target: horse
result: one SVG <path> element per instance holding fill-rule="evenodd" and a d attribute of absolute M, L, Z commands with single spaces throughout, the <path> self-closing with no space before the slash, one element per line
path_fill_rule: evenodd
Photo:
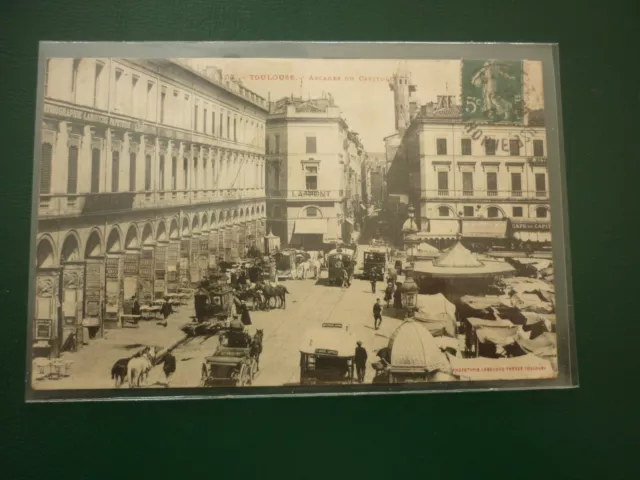
<path fill-rule="evenodd" d="M 297 277 L 303 280 L 307 278 L 307 275 L 310 268 L 310 262 L 308 260 L 301 262 L 297 267 Z"/>
<path fill-rule="evenodd" d="M 115 382 L 115 388 L 117 388 L 125 382 L 123 381 L 127 378 L 128 370 L 128 365 L 131 359 L 129 358 L 123 358 L 116 361 L 113 366 L 111 370 L 111 377 Z"/>
<path fill-rule="evenodd" d="M 262 352 L 263 346 L 262 348 L 262 343 L 264 335 L 264 331 L 262 329 L 258 329 L 250 344 L 250 356 L 255 359 L 258 371 L 259 369 L 259 362 L 260 356 Z"/>
<path fill-rule="evenodd" d="M 128 368 L 129 382 L 130 388 L 139 387 L 145 379 L 153 366 L 157 352 L 155 347 L 147 347 L 146 352 L 140 356 L 132 358 L 128 363 L 127 368 Z"/>
<path fill-rule="evenodd" d="M 261 290 L 265 298 L 263 303 L 264 309 L 271 309 L 271 298 L 275 299 L 274 308 L 277 306 L 278 294 L 276 291 L 276 288 L 268 284 L 261 284 L 256 287 Z"/>
<path fill-rule="evenodd" d="M 274 289 L 276 293 L 276 298 L 281 301 L 280 302 L 280 306 L 282 309 L 286 309 L 286 295 L 290 293 L 286 287 L 287 286 L 281 285 L 277 285 Z"/>

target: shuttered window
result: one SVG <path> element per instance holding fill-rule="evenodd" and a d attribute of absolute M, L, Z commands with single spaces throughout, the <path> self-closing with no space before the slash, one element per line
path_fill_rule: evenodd
<path fill-rule="evenodd" d="M 160 155 L 159 160 L 159 188 L 160 192 L 165 190 L 165 157 L 164 155 Z"/>
<path fill-rule="evenodd" d="M 145 190 L 150 192 L 151 188 L 151 155 L 146 155 L 145 158 Z"/>
<path fill-rule="evenodd" d="M 112 173 L 111 192 L 118 192 L 119 188 L 119 151 L 112 151 Z"/>
<path fill-rule="evenodd" d="M 129 192 L 136 192 L 136 153 L 130 153 L 129 170 Z"/>
<path fill-rule="evenodd" d="M 42 146 L 41 162 L 40 183 L 40 194 L 47 194 L 51 193 L 51 181 L 52 159 L 52 145 L 48 143 L 44 143 Z"/>
<path fill-rule="evenodd" d="M 92 150 L 91 178 L 91 193 L 99 193 L 100 168 L 100 151 L 97 147 Z"/>
<path fill-rule="evenodd" d="M 78 146 L 70 146 L 68 152 L 68 172 L 67 193 L 72 194 L 77 194 L 77 184 L 78 162 Z"/>

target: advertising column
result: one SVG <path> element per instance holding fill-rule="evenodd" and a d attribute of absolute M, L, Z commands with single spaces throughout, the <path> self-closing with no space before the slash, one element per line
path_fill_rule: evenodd
<path fill-rule="evenodd" d="M 140 258 L 139 277 L 140 281 L 139 292 L 140 290 L 141 303 L 149 304 L 153 302 L 154 296 L 154 289 L 153 285 L 154 275 L 154 247 L 144 247 L 141 253 Z"/>
<path fill-rule="evenodd" d="M 102 318 L 102 313 L 104 302 L 104 296 L 105 260 L 103 259 L 91 259 L 86 261 L 85 302 L 84 326 L 88 328 L 90 338 L 97 336 L 102 336 L 103 331 Z"/>
<path fill-rule="evenodd" d="M 124 269 L 123 292 L 123 312 L 126 314 L 131 314 L 134 301 L 134 299 L 140 296 L 138 289 L 139 285 L 140 253 L 139 251 L 134 251 L 128 250 L 124 256 Z"/>
<path fill-rule="evenodd" d="M 155 252 L 154 281 L 154 299 L 161 299 L 165 297 L 167 289 L 166 273 L 167 269 L 168 244 L 164 243 L 156 245 Z"/>
<path fill-rule="evenodd" d="M 105 290 L 106 304 L 105 309 L 104 328 L 114 328 L 118 326 L 120 314 L 122 307 L 123 285 L 122 279 L 123 277 L 124 258 L 120 255 L 109 255 L 106 260 L 105 275 Z"/>
<path fill-rule="evenodd" d="M 190 282 L 192 285 L 197 283 L 200 279 L 199 260 L 200 234 L 194 234 L 191 240 L 190 263 L 189 262 L 190 272 Z"/>
<path fill-rule="evenodd" d="M 224 236 L 224 260 L 228 262 L 232 261 L 232 254 L 233 232 L 233 227 L 229 226 L 225 227 Z"/>
<path fill-rule="evenodd" d="M 190 278 L 189 264 L 190 246 L 190 238 L 183 238 L 180 242 L 180 247 L 179 270 L 178 269 L 179 277 L 179 284 L 180 288 L 190 288 L 191 283 Z"/>
<path fill-rule="evenodd" d="M 166 287 L 167 293 L 178 293 L 179 283 L 180 283 L 179 270 L 180 245 L 179 241 L 174 240 L 169 243 L 167 250 L 167 274 Z"/>
<path fill-rule="evenodd" d="M 62 346 L 63 351 L 72 348 L 80 346 L 83 342 L 83 327 L 82 323 L 83 319 L 84 303 L 84 289 L 85 267 L 84 262 L 79 263 L 68 263 L 63 266 L 63 281 L 62 296 L 63 328 Z"/>
<path fill-rule="evenodd" d="M 209 233 L 209 268 L 215 268 L 217 264 L 218 254 L 219 235 L 217 230 L 214 230 Z"/>
<path fill-rule="evenodd" d="M 208 276 L 209 254 L 209 232 L 205 232 L 201 234 L 200 242 L 199 257 L 199 278 L 204 279 Z"/>
<path fill-rule="evenodd" d="M 56 268 L 42 268 L 37 270 L 36 287 L 36 297 L 34 330 L 34 353 L 37 353 L 37 348 L 42 345 L 42 355 L 45 356 L 50 352 L 51 356 L 55 358 L 59 355 L 60 349 L 59 314 L 58 316 L 60 304 L 59 299 L 60 270 Z"/>
<path fill-rule="evenodd" d="M 232 227 L 231 242 L 230 240 L 231 252 L 231 261 L 236 261 L 239 257 L 240 253 L 239 252 L 239 237 L 240 229 L 239 225 L 235 225 Z"/>

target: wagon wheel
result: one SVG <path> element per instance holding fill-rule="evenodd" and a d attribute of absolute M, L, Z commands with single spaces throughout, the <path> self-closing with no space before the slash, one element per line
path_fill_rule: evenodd
<path fill-rule="evenodd" d="M 247 363 L 243 363 L 239 372 L 237 376 L 236 382 L 237 386 L 245 386 L 250 383 L 250 368 L 248 364 Z"/>
<path fill-rule="evenodd" d="M 205 364 L 202 365 L 201 375 L 200 386 L 205 387 L 203 386 L 207 386 L 208 380 L 209 375 Z"/>
<path fill-rule="evenodd" d="M 251 385 L 257 374 L 258 370 L 258 363 L 255 358 L 250 359 L 249 370 L 249 380 L 248 384 Z"/>

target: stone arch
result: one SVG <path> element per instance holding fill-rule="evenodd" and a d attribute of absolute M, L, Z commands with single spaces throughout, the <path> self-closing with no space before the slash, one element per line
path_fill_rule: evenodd
<path fill-rule="evenodd" d="M 169 238 L 174 240 L 179 238 L 180 234 L 179 230 L 178 219 L 174 216 L 171 220 L 170 224 L 169 233 Z"/>
<path fill-rule="evenodd" d="M 251 210 L 251 217 L 253 218 L 255 215 L 255 207 L 252 207 Z"/>
<path fill-rule="evenodd" d="M 322 218 L 323 216 L 321 208 L 315 205 L 308 205 L 310 206 L 306 206 L 300 211 L 299 218 L 305 218 L 309 217 L 314 218 Z"/>
<path fill-rule="evenodd" d="M 507 216 L 504 210 L 500 207 L 496 205 L 491 205 L 484 207 L 481 211 L 481 212 L 480 216 L 486 218 L 506 218 Z M 496 211 L 498 215 L 490 217 L 489 215 L 491 209 L 496 209 L 493 211 Z"/>
<path fill-rule="evenodd" d="M 135 249 L 139 248 L 139 238 L 138 229 L 135 224 L 131 224 L 127 232 L 125 239 L 125 249 Z"/>
<path fill-rule="evenodd" d="M 239 215 L 240 221 L 243 221 L 244 215 L 244 211 L 241 207 Z"/>
<path fill-rule="evenodd" d="M 183 218 L 181 232 L 183 236 L 189 236 L 190 234 L 190 229 L 189 220 L 188 216 L 185 215 Z"/>
<path fill-rule="evenodd" d="M 531 209 L 530 214 L 530 218 L 543 219 L 549 219 L 550 217 L 550 209 L 548 206 L 542 205 L 539 205 L 535 206 L 531 206 L 530 209 Z"/>
<path fill-rule="evenodd" d="M 111 229 L 109 234 L 107 238 L 106 251 L 108 253 L 116 253 L 122 251 L 122 234 L 119 226 L 115 225 Z"/>
<path fill-rule="evenodd" d="M 104 255 L 103 248 L 103 242 L 101 233 L 98 229 L 94 228 L 90 233 L 86 243 L 85 250 L 85 258 L 100 257 Z"/>
<path fill-rule="evenodd" d="M 247 219 L 250 215 L 250 211 L 248 207 L 246 207 L 245 212 L 245 216 Z"/>
<path fill-rule="evenodd" d="M 167 234 L 166 229 L 165 222 L 166 221 L 162 220 L 158 222 L 156 230 L 156 241 L 160 242 L 167 241 Z"/>
<path fill-rule="evenodd" d="M 151 223 L 147 222 L 143 228 L 141 240 L 142 239 L 141 245 L 149 245 L 154 243 L 154 241 L 153 228 Z"/>
<path fill-rule="evenodd" d="M 226 213 L 226 217 L 225 219 L 227 223 L 229 223 L 231 219 L 231 213 L 228 209 Z"/>
<path fill-rule="evenodd" d="M 215 228 L 215 224 L 217 223 L 217 216 L 215 211 L 212 211 L 209 216 L 209 227 L 211 228 Z"/>
<path fill-rule="evenodd" d="M 56 262 L 55 245 L 52 239 L 49 235 L 43 235 L 39 240 L 37 244 L 36 255 L 36 264 L 37 268 L 47 268 L 55 266 Z"/>
<path fill-rule="evenodd" d="M 206 212 L 202 214 L 201 226 L 201 230 L 206 233 L 209 229 L 209 224 L 208 215 Z"/>
<path fill-rule="evenodd" d="M 63 263 L 71 261 L 78 261 L 82 259 L 79 235 L 74 231 L 68 232 L 62 245 L 60 256 L 60 263 Z"/>
<path fill-rule="evenodd" d="M 200 224 L 198 215 L 197 214 L 193 216 L 193 217 L 191 225 L 191 230 L 193 234 L 199 233 L 200 231 Z"/>
<path fill-rule="evenodd" d="M 456 218 L 458 217 L 457 213 L 453 207 L 451 205 L 447 204 L 438 204 L 440 205 L 436 205 L 436 218 Z M 442 214 L 446 212 L 448 212 L 448 214 Z"/>

